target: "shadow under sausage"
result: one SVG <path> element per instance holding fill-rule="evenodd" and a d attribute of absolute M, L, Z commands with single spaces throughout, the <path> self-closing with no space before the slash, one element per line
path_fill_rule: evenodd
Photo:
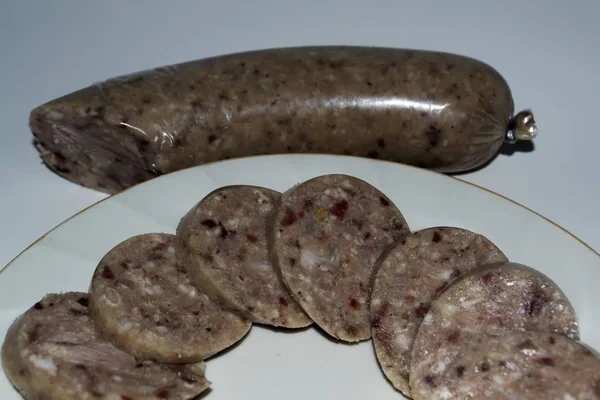
<path fill-rule="evenodd" d="M 193 400 L 199 400 L 204 399 L 208 396 L 209 396 L 213 389 L 209 387 L 210 388 L 208 388 L 200 394 L 192 399 Z"/>
<path fill-rule="evenodd" d="M 535 151 L 535 145 L 533 141 L 518 141 L 516 144 L 503 143 L 499 149 L 496 154 L 483 164 L 478 167 L 464 171 L 457 172 L 447 174 L 453 176 L 459 176 L 479 171 L 485 168 L 495 161 L 498 156 L 511 156 L 515 153 L 529 153 Z"/>

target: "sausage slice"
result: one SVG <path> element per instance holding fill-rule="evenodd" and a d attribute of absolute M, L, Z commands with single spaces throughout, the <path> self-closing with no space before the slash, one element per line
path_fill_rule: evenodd
<path fill-rule="evenodd" d="M 568 300 L 555 283 L 538 271 L 520 264 L 512 263 L 505 263 L 476 268 L 455 282 L 433 302 L 429 311 L 424 318 L 414 342 L 410 367 L 410 383 L 413 399 L 431 399 L 431 393 L 439 384 L 439 378 L 459 352 L 462 346 L 480 334 L 503 335 L 515 331 L 538 331 L 562 334 L 574 339 L 578 338 L 578 326 L 575 313 Z"/>
<path fill-rule="evenodd" d="M 273 259 L 293 297 L 320 328 L 333 337 L 350 343 L 371 338 L 368 302 L 371 281 L 376 261 L 389 246 L 409 233 L 408 225 L 398 208 L 379 190 L 362 180 L 346 175 L 334 174 L 316 177 L 297 186 L 285 193 L 279 208 L 272 221 L 270 248 Z"/>
<path fill-rule="evenodd" d="M 99 263 L 93 275 L 90 290 L 90 314 L 102 334 L 130 353 L 141 359 L 150 359 L 172 363 L 186 363 L 200 361 L 213 355 L 241 340 L 251 328 L 251 322 L 225 310 L 192 285 L 186 274 L 188 261 L 183 241 L 178 236 L 162 233 L 150 233 L 135 236 L 124 241 L 111 250 Z"/>
<path fill-rule="evenodd" d="M 412 345 L 422 320 L 429 308 L 432 301 L 454 280 L 466 272 L 480 265 L 508 261 L 502 251 L 486 238 L 468 230 L 451 227 L 433 227 L 412 234 L 389 251 L 382 261 L 374 281 L 371 302 L 371 326 L 375 351 L 381 368 L 394 387 L 410 396 L 409 379 L 409 368 Z"/>
<path fill-rule="evenodd" d="M 280 200 L 282 194 L 266 188 L 240 185 L 220 188 L 207 195 L 183 217 L 177 229 L 178 235 L 184 239 L 190 250 L 192 263 L 188 274 L 195 285 L 202 288 L 215 299 L 231 309 L 241 312 L 254 322 L 288 328 L 303 328 L 313 323 L 288 293 L 270 261 L 268 255 L 266 233 L 268 219 Z"/>
<path fill-rule="evenodd" d="M 580 343 L 558 334 L 535 332 L 515 332 L 500 336 L 478 335 L 462 348 L 459 354 L 440 377 L 438 387 L 433 391 L 432 399 L 477 399 L 488 398 L 501 400 L 520 399 L 600 399 L 600 360 L 586 347 Z"/>
<path fill-rule="evenodd" d="M 78 292 L 69 292 L 62 294 L 48 294 L 13 322 L 2 345 L 2 363 L 8 379 L 26 400 L 43 399 L 117 399 L 123 400 L 192 399 L 209 387 L 210 383 L 204 377 L 204 362 L 184 365 L 163 364 L 150 361 L 142 362 L 101 337 L 88 314 L 88 294 Z"/>

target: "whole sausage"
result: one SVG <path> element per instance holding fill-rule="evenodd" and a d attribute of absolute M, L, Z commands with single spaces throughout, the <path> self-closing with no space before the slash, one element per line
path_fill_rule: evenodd
<path fill-rule="evenodd" d="M 533 115 L 527 110 L 513 117 L 514 107 L 511 91 L 506 81 L 495 69 L 480 61 L 460 55 L 437 52 L 388 48 L 341 46 L 318 46 L 259 50 L 213 57 L 121 76 L 90 86 L 37 107 L 30 113 L 30 127 L 43 160 L 53 171 L 78 184 L 109 193 L 113 193 L 159 175 L 209 162 L 253 155 L 292 153 L 324 153 L 376 158 L 452 173 L 473 169 L 490 160 L 504 141 L 529 140 L 537 134 Z"/>

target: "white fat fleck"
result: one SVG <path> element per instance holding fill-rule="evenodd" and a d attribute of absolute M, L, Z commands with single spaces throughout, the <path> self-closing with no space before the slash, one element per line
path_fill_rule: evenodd
<path fill-rule="evenodd" d="M 442 361 L 439 361 L 433 366 L 432 371 L 437 374 L 438 374 L 446 370 L 447 365 L 446 363 Z"/>
<path fill-rule="evenodd" d="M 442 279 L 447 280 L 449 280 L 451 276 L 452 272 L 452 270 L 444 270 L 440 275 Z"/>
<path fill-rule="evenodd" d="M 116 381 L 117 382 L 121 382 L 123 380 L 121 376 L 115 375 L 113 377 L 112 375 L 112 380 Z"/>
<path fill-rule="evenodd" d="M 46 117 L 53 120 L 58 121 L 62 120 L 64 117 L 64 115 L 60 112 L 55 110 L 51 110 L 46 113 Z"/>
<path fill-rule="evenodd" d="M 345 232 L 343 235 L 344 239 L 348 240 L 349 241 L 353 239 L 351 235 L 349 233 Z"/>
<path fill-rule="evenodd" d="M 136 316 L 140 316 L 141 315 L 140 310 L 138 307 L 133 307 L 131 310 L 132 314 Z"/>
<path fill-rule="evenodd" d="M 153 285 L 152 284 L 152 283 L 148 277 L 145 277 L 144 279 L 144 283 L 149 286 Z"/>
<path fill-rule="evenodd" d="M 467 301 L 461 302 L 461 307 L 465 309 L 470 309 L 474 307 L 477 304 L 483 301 L 484 299 L 480 297 Z"/>
<path fill-rule="evenodd" d="M 228 229 L 236 229 L 239 227 L 240 219 L 238 218 L 230 218 L 230 219 L 226 221 L 226 226 L 227 224 Z"/>
<path fill-rule="evenodd" d="M 408 350 L 411 348 L 411 343 L 408 337 L 407 336 L 400 333 L 401 334 L 397 334 L 395 340 L 398 345 L 401 349 Z"/>
<path fill-rule="evenodd" d="M 174 254 L 175 254 L 176 251 L 174 246 L 168 246 L 167 251 L 169 252 L 167 253 Z"/>
<path fill-rule="evenodd" d="M 446 316 L 450 316 L 454 315 L 457 311 L 458 309 L 455 305 L 451 304 L 442 304 L 440 308 L 441 313 Z"/>
<path fill-rule="evenodd" d="M 119 283 L 118 287 L 125 290 L 129 289 L 128 286 L 124 285 L 126 284 L 120 283 Z"/>
<path fill-rule="evenodd" d="M 520 352 L 528 356 L 533 356 L 539 353 L 535 349 L 529 348 L 524 348 L 520 350 Z"/>
<path fill-rule="evenodd" d="M 270 213 L 272 210 L 272 205 L 270 204 L 263 204 L 259 209 L 261 215 L 265 215 Z"/>
<path fill-rule="evenodd" d="M 103 297 L 104 301 L 109 305 L 114 307 L 119 305 L 121 303 L 121 299 L 118 293 L 112 288 L 107 288 L 105 293 Z"/>
<path fill-rule="evenodd" d="M 127 331 L 131 329 L 132 327 L 132 323 L 128 321 L 120 321 L 118 325 L 119 330 L 122 331 Z"/>
<path fill-rule="evenodd" d="M 203 293 L 200 296 L 201 300 L 206 301 L 210 301 L 210 300 L 209 296 Z"/>
<path fill-rule="evenodd" d="M 261 204 L 265 204 L 269 202 L 269 198 L 263 193 L 259 190 L 253 190 L 253 192 L 257 197 L 257 203 Z"/>
<path fill-rule="evenodd" d="M 424 318 L 422 322 L 422 323 L 427 324 L 431 324 L 429 323 L 433 322 L 433 317 L 432 313 L 427 313 Z"/>
<path fill-rule="evenodd" d="M 325 249 L 314 247 L 305 247 L 301 250 L 300 259 L 300 263 L 304 266 L 311 268 L 321 265 L 325 264 L 329 264 L 329 267 L 336 267 L 339 263 L 339 252 L 336 248 L 328 254 L 325 254 Z"/>
<path fill-rule="evenodd" d="M 145 265 L 145 269 L 154 269 L 156 266 L 155 262 L 151 261 L 148 261 Z M 147 277 L 146 279 L 148 279 Z"/>
<path fill-rule="evenodd" d="M 453 398 L 452 394 L 447 387 L 443 387 L 443 388 L 439 390 L 439 398 L 442 399 L 451 399 Z"/>
<path fill-rule="evenodd" d="M 158 326 L 156 327 L 156 331 L 158 331 L 158 332 L 163 334 L 168 332 L 170 330 L 165 326 Z"/>
<path fill-rule="evenodd" d="M 182 292 L 186 294 L 191 297 L 195 297 L 197 295 L 197 291 L 196 290 L 193 286 L 189 285 L 186 285 L 182 283 L 178 285 L 178 289 Z"/>
<path fill-rule="evenodd" d="M 371 302 L 371 305 L 374 306 L 379 306 L 377 305 L 381 304 L 381 299 L 379 298 L 373 298 Z"/>
<path fill-rule="evenodd" d="M 55 375 L 57 371 L 57 367 L 55 363 L 51 359 L 38 356 L 34 354 L 33 354 L 29 356 L 29 359 L 36 367 L 49 372 L 50 374 Z"/>
<path fill-rule="evenodd" d="M 153 320 L 156 322 L 158 322 L 160 319 L 160 315 L 157 313 L 156 312 L 153 316 Z"/>
<path fill-rule="evenodd" d="M 505 379 L 499 374 L 494 374 L 493 376 L 493 380 L 497 383 L 501 385 L 503 385 L 505 383 Z"/>
<path fill-rule="evenodd" d="M 505 285 L 506 283 L 506 286 L 512 287 L 511 286 L 515 285 L 516 282 L 514 281 L 506 281 Z"/>
<path fill-rule="evenodd" d="M 270 314 L 270 318 L 278 318 L 280 315 L 279 311 L 277 309 L 273 309 L 271 313 Z"/>
<path fill-rule="evenodd" d="M 563 400 L 576 400 L 576 398 L 571 395 L 572 394 L 567 393 L 565 394 L 564 395 Z"/>
<path fill-rule="evenodd" d="M 253 259 L 248 261 L 243 264 L 241 269 L 246 272 L 251 274 L 256 273 L 264 272 L 265 271 L 269 271 L 271 268 L 270 264 L 269 264 L 263 260 L 259 259 Z"/>

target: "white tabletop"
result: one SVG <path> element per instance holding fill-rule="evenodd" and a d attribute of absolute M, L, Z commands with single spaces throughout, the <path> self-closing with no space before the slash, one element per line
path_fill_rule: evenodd
<path fill-rule="evenodd" d="M 600 195 L 599 158 L 600 134 L 596 120 L 600 103 L 600 2 L 594 0 L 573 2 L 521 1 L 483 1 L 437 2 L 388 0 L 367 1 L 353 0 L 284 2 L 279 0 L 234 1 L 228 0 L 162 2 L 141 0 L 89 2 L 55 0 L 51 2 L 18 1 L 4 2 L 0 10 L 0 268 L 36 239 L 67 217 L 107 196 L 65 181 L 44 167 L 32 144 L 27 122 L 29 111 L 39 104 L 106 78 L 152 67 L 237 51 L 283 46 L 341 44 L 404 47 L 455 52 L 483 60 L 498 69 L 510 84 L 517 109 L 532 108 L 540 129 L 533 152 L 500 156 L 484 169 L 460 177 L 498 192 L 539 212 L 572 232 L 595 249 L 600 250 L 598 199 Z"/>

